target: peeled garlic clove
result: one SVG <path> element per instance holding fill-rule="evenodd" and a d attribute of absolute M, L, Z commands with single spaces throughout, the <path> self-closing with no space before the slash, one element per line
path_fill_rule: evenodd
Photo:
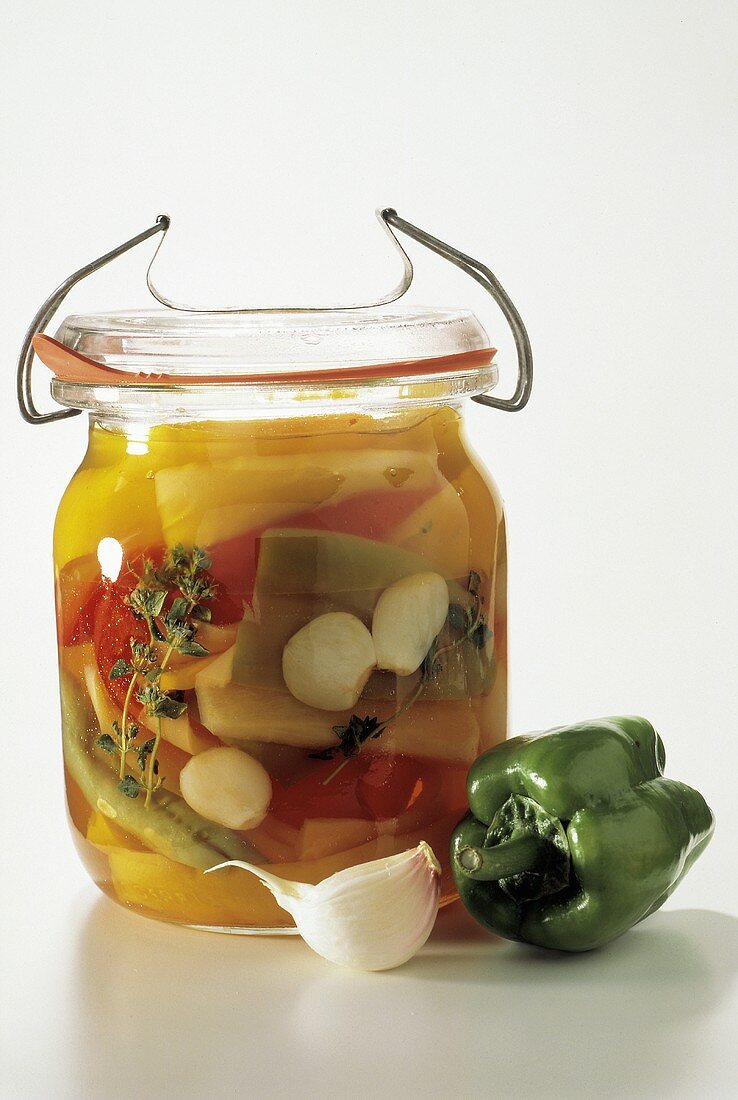
<path fill-rule="evenodd" d="M 386 589 L 379 598 L 373 616 L 372 631 L 378 667 L 402 675 L 410 675 L 419 668 L 446 619 L 449 606 L 449 596 L 446 581 L 438 573 L 428 572 L 416 574 L 403 578 Z"/>
<path fill-rule="evenodd" d="M 356 616 L 343 612 L 331 612 L 315 618 L 291 637 L 283 649 L 282 668 L 284 681 L 291 694 L 300 701 L 312 707 L 333 711 L 348 710 L 356 704 L 376 662 L 374 644 L 367 628 Z"/>
<path fill-rule="evenodd" d="M 239 861 L 230 861 L 213 868 L 236 866 L 252 872 L 269 888 L 279 905 L 292 915 L 300 935 L 315 952 L 334 964 L 365 971 L 376 971 L 394 968 L 409 960 L 426 942 L 435 922 L 440 894 L 440 866 L 430 846 L 422 841 L 418 847 L 393 856 L 347 868 L 314 885 L 284 880 L 256 866 Z"/>
<path fill-rule="evenodd" d="M 200 753 L 189 760 L 180 773 L 180 788 L 182 796 L 191 808 L 203 817 L 232 829 L 253 829 L 264 820 L 272 797 L 272 785 L 269 775 L 263 765 L 253 757 L 236 748 L 218 746 Z"/>

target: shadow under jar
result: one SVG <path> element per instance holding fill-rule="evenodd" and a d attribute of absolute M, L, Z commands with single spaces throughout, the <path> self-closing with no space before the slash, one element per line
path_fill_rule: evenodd
<path fill-rule="evenodd" d="M 462 398 L 488 390 L 497 381 L 492 348 L 477 318 L 464 311 L 394 309 L 311 315 L 200 316 L 159 311 L 67 318 L 56 339 L 94 362 L 121 372 L 111 384 L 55 380 L 51 391 L 60 403 L 90 411 L 89 447 L 60 504 L 54 543 L 65 779 L 72 831 L 83 862 L 99 888 L 126 906 L 149 916 L 193 926 L 241 932 L 291 930 L 292 921 L 255 877 L 238 870 L 203 873 L 229 858 L 269 865 L 285 878 L 314 883 L 341 869 L 429 842 L 443 865 L 442 902 L 455 898 L 447 857 L 450 833 L 466 809 L 465 774 L 478 753 L 506 737 L 506 548 L 500 494 L 467 445 L 462 420 Z"/>

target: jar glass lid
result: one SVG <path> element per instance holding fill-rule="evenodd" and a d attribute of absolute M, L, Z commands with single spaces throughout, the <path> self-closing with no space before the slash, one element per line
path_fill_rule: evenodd
<path fill-rule="evenodd" d="M 488 336 L 477 318 L 467 310 L 396 307 L 385 309 L 356 309 L 336 311 L 206 314 L 153 310 L 70 316 L 61 325 L 54 339 L 103 367 L 139 376 L 136 384 L 146 384 L 145 375 L 160 376 L 187 384 L 194 376 L 227 382 L 235 378 L 258 381 L 267 376 L 270 382 L 294 381 L 296 375 L 309 382 L 312 374 L 354 375 L 357 367 L 369 379 L 372 366 L 414 363 L 487 350 L 492 354 Z"/>
<path fill-rule="evenodd" d="M 358 400 L 370 407 L 400 404 L 426 405 L 484 392 L 496 384 L 497 370 L 487 335 L 477 318 L 467 310 L 398 307 L 333 311 L 203 314 L 164 310 L 135 311 L 67 317 L 51 342 L 47 337 L 35 342 L 38 353 L 56 373 L 51 392 L 59 403 L 109 416 L 140 417 L 189 414 L 221 417 L 247 406 L 255 413 L 274 415 L 297 409 L 303 412 L 353 405 Z"/>

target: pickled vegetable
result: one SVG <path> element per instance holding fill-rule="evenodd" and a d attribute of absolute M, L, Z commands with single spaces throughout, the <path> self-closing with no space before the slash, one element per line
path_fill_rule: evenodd
<path fill-rule="evenodd" d="M 269 595 L 298 596 L 313 594 L 323 597 L 332 596 L 341 601 L 342 609 L 361 616 L 371 614 L 381 593 L 394 582 L 424 570 L 423 559 L 399 547 L 352 535 L 285 528 L 267 530 L 260 540 L 259 561 L 255 590 L 257 606 L 260 597 Z"/>
<path fill-rule="evenodd" d="M 417 509 L 402 519 L 389 535 L 389 539 L 395 544 L 408 551 L 434 563 L 434 568 L 447 578 L 465 576 L 471 567 L 470 552 L 470 522 L 462 497 L 453 485 L 447 483 L 435 494 L 421 503 Z"/>
<path fill-rule="evenodd" d="M 399 492 L 419 492 L 440 488 L 438 472 L 426 458 L 411 451 L 387 451 L 364 453 L 326 452 L 320 455 L 296 455 L 261 458 L 249 456 L 227 460 L 213 469 L 191 464 L 160 471 L 155 478 L 156 499 L 167 542 L 214 543 L 253 529 L 271 526 L 301 510 L 315 510 L 325 503 L 333 506 L 352 497 L 394 489 Z M 275 483 L 280 485 L 279 496 L 275 495 Z"/>

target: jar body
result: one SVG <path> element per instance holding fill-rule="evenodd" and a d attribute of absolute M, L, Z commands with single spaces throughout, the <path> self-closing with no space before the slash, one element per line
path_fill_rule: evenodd
<path fill-rule="evenodd" d="M 61 502 L 55 530 L 55 566 L 66 788 L 72 832 L 87 870 L 107 895 L 146 915 L 199 927 L 244 931 L 292 929 L 292 920 L 252 874 L 233 868 L 206 875 L 206 869 L 233 857 L 267 866 L 283 877 L 314 883 L 345 867 L 430 843 L 443 866 L 442 901 L 455 897 L 448 861 L 449 833 L 466 810 L 465 777 L 473 758 L 506 736 L 506 553 L 504 516 L 499 495 L 467 447 L 457 407 L 369 414 L 311 415 L 268 420 L 194 421 L 160 424 L 92 422 L 88 452 Z M 303 628 L 325 615 L 351 616 L 371 632 L 376 601 L 396 582 L 430 573 L 443 577 L 449 594 L 446 618 L 418 668 L 376 668 L 359 676 L 353 706 L 330 686 L 346 677 L 346 643 L 316 641 L 303 691 L 283 664 L 284 646 Z M 404 620 L 423 621 L 424 609 L 410 596 L 398 604 L 397 643 L 402 649 Z M 316 675 L 329 693 L 317 703 L 311 694 Z"/>

